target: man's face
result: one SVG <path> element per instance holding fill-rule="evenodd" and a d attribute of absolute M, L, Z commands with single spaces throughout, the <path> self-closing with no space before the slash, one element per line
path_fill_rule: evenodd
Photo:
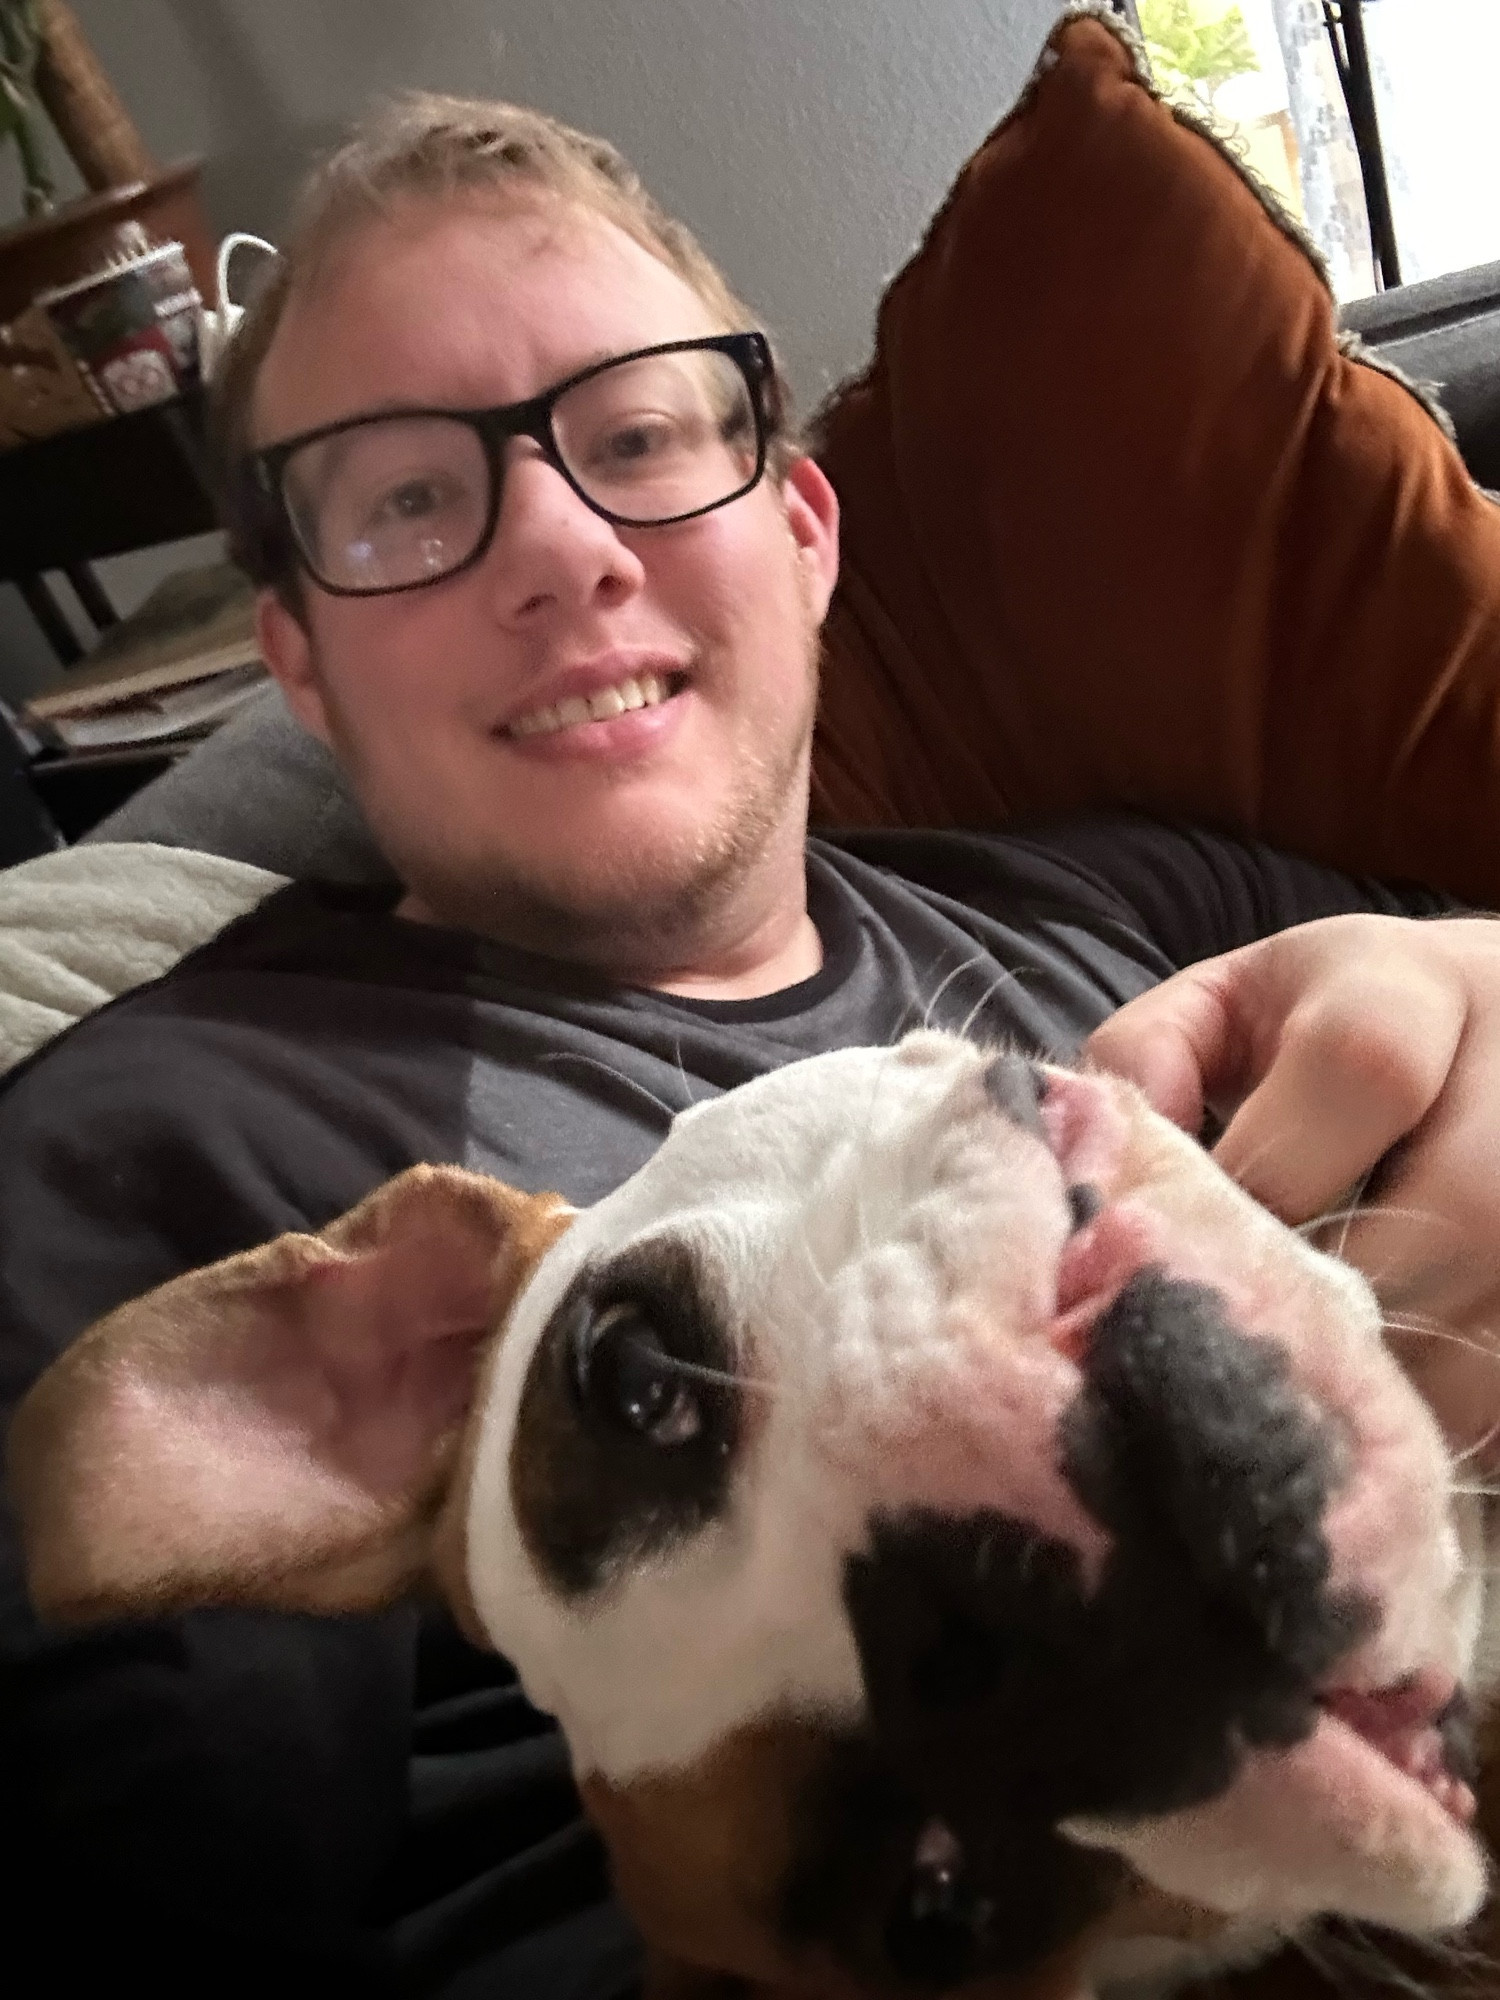
<path fill-rule="evenodd" d="M 262 642 L 296 713 L 340 753 L 379 841 L 409 889 L 408 912 L 627 968 L 723 929 L 737 901 L 753 921 L 791 892 L 800 898 L 816 644 L 836 568 L 836 503 L 816 467 L 798 460 L 782 489 L 770 479 L 727 507 L 672 527 L 619 530 L 590 511 L 529 440 L 508 447 L 502 505 L 492 545 L 473 568 L 434 585 L 391 596 L 339 599 L 306 582 L 306 630 L 268 594 L 262 601 Z M 345 416 L 402 405 L 473 407 L 527 399 L 597 359 L 663 341 L 723 331 L 686 283 L 611 223 L 557 200 L 503 206 L 412 207 L 359 233 L 289 310 L 264 365 L 257 397 L 255 438 L 266 443 Z M 556 728 L 558 706 L 633 684 L 656 704 Z"/>

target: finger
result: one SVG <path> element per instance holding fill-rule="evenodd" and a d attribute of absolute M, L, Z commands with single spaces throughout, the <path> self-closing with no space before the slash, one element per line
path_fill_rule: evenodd
<path fill-rule="evenodd" d="M 1387 1156 L 1365 1202 L 1338 1242 L 1338 1253 L 1365 1272 L 1389 1307 L 1434 1321 L 1471 1324 L 1493 1319 L 1500 1275 L 1494 1246 L 1500 1241 L 1500 1164 L 1495 1155 L 1490 1094 L 1482 1089 L 1471 1036 L 1464 1035 L 1441 1096 L 1414 1133 Z M 1491 1074 L 1499 1050 L 1487 1056 Z"/>
<path fill-rule="evenodd" d="M 1235 1019 L 1224 1003 L 1224 961 L 1189 969 L 1128 1003 L 1091 1035 L 1083 1051 L 1086 1061 L 1135 1083 L 1156 1110 L 1190 1133 L 1200 1132 L 1208 1102 L 1225 1091 L 1242 1062 L 1242 1045 Z"/>
<path fill-rule="evenodd" d="M 1347 986 L 1335 984 L 1293 1007 L 1280 1027 L 1263 1074 L 1231 1119 L 1214 1155 L 1230 1175 L 1282 1218 L 1300 1224 L 1342 1203 L 1398 1142 L 1414 1131 L 1441 1095 L 1460 1041 L 1466 1012 L 1463 992 L 1450 982 L 1413 976 L 1407 968 L 1387 980 L 1365 968 Z"/>
<path fill-rule="evenodd" d="M 1482 1080 L 1495 1073 L 1500 1049 L 1493 1034 L 1477 1036 L 1467 1028 L 1441 1099 L 1411 1139 L 1397 1148 L 1372 1204 L 1326 1244 L 1371 1279 L 1385 1312 L 1387 1338 L 1457 1449 L 1476 1454 L 1476 1467 L 1495 1464 L 1500 1447 L 1500 1271 L 1493 1248 L 1500 1240 L 1500 1165 L 1495 1156 L 1490 1096 Z"/>

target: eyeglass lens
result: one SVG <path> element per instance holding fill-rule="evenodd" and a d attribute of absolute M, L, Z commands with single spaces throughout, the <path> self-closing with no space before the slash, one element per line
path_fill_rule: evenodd
<path fill-rule="evenodd" d="M 336 588 L 376 590 L 429 581 L 460 567 L 476 553 L 492 514 L 488 452 L 473 424 L 456 416 L 394 416 L 369 420 L 303 446 L 285 463 L 282 488 L 294 533 L 315 576 Z M 578 489 L 594 506 L 624 523 L 649 526 L 716 506 L 744 491 L 756 476 L 759 437 L 745 378 L 732 357 L 708 348 L 631 359 L 602 370 L 567 389 L 553 405 L 552 429 L 559 456 Z"/>

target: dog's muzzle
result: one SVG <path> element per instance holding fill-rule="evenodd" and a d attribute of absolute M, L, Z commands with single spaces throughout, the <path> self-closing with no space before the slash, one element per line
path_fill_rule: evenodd
<path fill-rule="evenodd" d="M 1236 1331 L 1215 1292 L 1147 1269 L 1132 1279 L 1096 1326 L 1083 1361 L 1084 1384 L 1056 1440 L 1062 1474 L 1111 1539 L 1101 1574 L 1089 1586 L 1076 1550 L 996 1511 L 953 1518 L 918 1510 L 872 1522 L 868 1550 L 847 1562 L 844 1590 L 868 1691 L 871 1752 L 918 1818 L 947 1830 L 945 1922 L 926 1926 L 935 1962 L 959 1963 L 954 1931 L 973 1932 L 967 1972 L 1017 1970 L 1041 1957 L 1108 1901 L 1120 1871 L 1112 1858 L 1078 1847 L 1057 1830 L 1070 1819 L 1119 1821 L 1172 1812 L 1225 1791 L 1250 1747 L 1290 1747 L 1315 1729 L 1319 1685 L 1375 1622 L 1372 1606 L 1332 1588 L 1323 1517 L 1340 1477 L 1338 1437 L 1296 1391 L 1277 1345 Z M 989 1940 L 1004 1937 L 1005 1963 L 996 1962 Z"/>

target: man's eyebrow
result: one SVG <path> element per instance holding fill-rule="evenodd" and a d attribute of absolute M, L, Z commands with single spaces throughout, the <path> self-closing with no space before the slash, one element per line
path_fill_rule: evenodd
<path fill-rule="evenodd" d="M 474 402 L 468 399 L 448 399 L 419 402 L 393 396 L 365 406 L 318 429 L 352 427 L 371 420 L 409 415 L 440 414 L 512 408 L 531 401 L 533 397 L 514 398 L 502 403 Z M 609 346 L 599 346 L 587 351 L 562 374 L 535 393 L 544 396 L 550 389 L 632 351 Z M 281 440 L 275 440 L 257 449 L 273 450 Z"/>
<path fill-rule="evenodd" d="M 601 347 L 592 350 L 578 361 L 568 372 L 564 379 L 620 357 L 622 353 L 630 351 L 612 347 Z"/>
<path fill-rule="evenodd" d="M 561 372 L 547 381 L 531 396 L 512 398 L 502 402 L 445 399 L 422 403 L 393 398 L 368 406 L 347 421 L 356 421 L 360 418 L 413 413 L 420 411 L 462 411 L 512 408 L 531 401 L 561 384 L 632 351 L 614 346 L 601 345 L 586 351 Z"/>

